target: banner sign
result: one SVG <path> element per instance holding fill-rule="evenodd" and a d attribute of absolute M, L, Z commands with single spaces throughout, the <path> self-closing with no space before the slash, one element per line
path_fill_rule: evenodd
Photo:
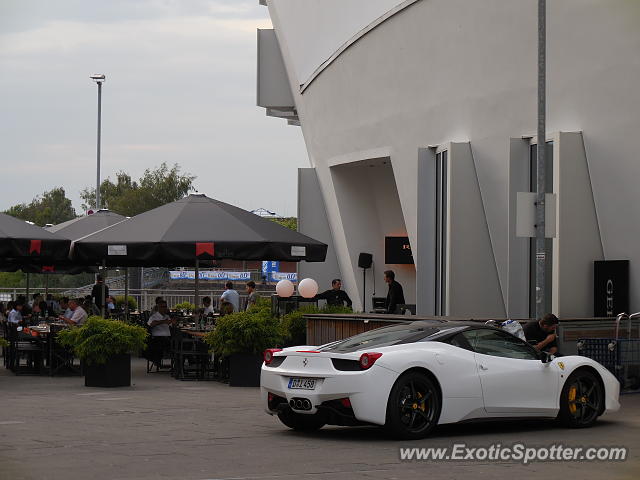
<path fill-rule="evenodd" d="M 629 312 L 629 260 L 616 260 L 612 261 L 594 261 L 594 317 L 611 317 L 623 312 Z"/>
<path fill-rule="evenodd" d="M 271 281 L 273 281 L 288 280 L 292 282 L 296 282 L 298 281 L 296 272 L 287 273 L 285 272 L 272 272 L 271 274 L 270 272 Z"/>
<path fill-rule="evenodd" d="M 108 245 L 107 248 L 107 254 L 110 256 L 126 256 L 127 254 L 127 246 L 125 245 Z"/>
<path fill-rule="evenodd" d="M 385 264 L 413 264 L 414 260 L 412 254 L 411 248 L 408 237 L 395 237 L 387 236 L 385 239 Z"/>
<path fill-rule="evenodd" d="M 263 261 L 262 264 L 262 272 L 265 273 L 279 272 L 280 265 L 280 261 Z"/>
<path fill-rule="evenodd" d="M 200 280 L 226 281 L 226 280 L 249 281 L 251 278 L 251 272 L 223 271 L 216 271 L 202 270 L 198 272 Z M 195 271 L 191 270 L 184 270 L 182 271 L 170 271 L 170 280 L 195 280 Z"/>

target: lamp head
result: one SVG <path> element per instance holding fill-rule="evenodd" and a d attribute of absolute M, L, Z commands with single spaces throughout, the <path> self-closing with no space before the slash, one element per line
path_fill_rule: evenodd
<path fill-rule="evenodd" d="M 105 77 L 106 78 L 104 74 L 94 74 L 89 77 L 97 83 L 100 83 L 105 81 Z"/>

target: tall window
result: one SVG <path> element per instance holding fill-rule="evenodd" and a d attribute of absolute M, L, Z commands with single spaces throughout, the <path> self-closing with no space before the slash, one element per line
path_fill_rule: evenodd
<path fill-rule="evenodd" d="M 436 229 L 435 276 L 435 315 L 446 315 L 446 277 L 447 271 L 446 267 L 447 251 L 447 235 L 448 213 L 447 193 L 448 165 L 448 152 L 444 151 L 436 154 Z"/>
<path fill-rule="evenodd" d="M 530 239 L 529 266 L 530 270 L 529 279 L 530 286 L 529 291 L 529 316 L 534 319 L 536 315 L 536 252 L 535 237 Z M 547 237 L 545 241 L 546 264 L 545 277 L 546 281 L 545 286 L 545 299 L 544 312 L 550 312 L 552 308 L 552 269 L 553 239 Z M 548 194 L 553 192 L 553 142 L 546 142 L 546 186 L 545 190 Z M 530 178 L 529 182 L 530 192 L 537 192 L 537 144 L 530 145 L 530 155 L 529 159 L 530 165 Z"/>

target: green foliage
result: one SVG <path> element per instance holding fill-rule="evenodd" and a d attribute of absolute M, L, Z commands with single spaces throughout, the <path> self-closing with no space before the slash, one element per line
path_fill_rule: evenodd
<path fill-rule="evenodd" d="M 29 204 L 20 204 L 13 206 L 3 213 L 25 220 L 30 221 L 40 226 L 44 226 L 47 224 L 58 224 L 72 219 L 76 217 L 76 213 L 72 205 L 71 200 L 67 198 L 63 187 L 58 187 L 44 193 L 40 196 L 36 196 Z"/>
<path fill-rule="evenodd" d="M 297 218 L 295 217 L 283 217 L 279 218 L 268 218 L 271 220 L 281 225 L 294 231 L 297 231 Z"/>
<path fill-rule="evenodd" d="M 0 287 L 8 288 L 15 287 L 25 287 L 25 275 L 21 272 L 0 272 Z"/>
<path fill-rule="evenodd" d="M 215 330 L 206 335 L 205 340 L 213 349 L 217 355 L 226 356 L 236 353 L 260 354 L 267 348 L 274 347 L 282 343 L 282 337 L 280 333 L 279 322 L 277 318 L 272 317 L 269 302 L 260 301 L 245 312 L 239 312 L 223 316 L 217 321 Z"/>
<path fill-rule="evenodd" d="M 58 333 L 57 338 L 62 345 L 72 348 L 74 352 L 81 360 L 90 364 L 105 364 L 109 358 L 114 355 L 139 352 L 145 348 L 145 342 L 148 334 L 147 329 L 115 320 L 109 320 L 96 316 L 92 316 L 81 326 L 63 330 Z"/>
<path fill-rule="evenodd" d="M 193 312 L 196 308 L 195 304 L 185 301 L 186 302 L 179 303 L 174 306 L 175 310 L 181 310 L 189 312 Z"/>
<path fill-rule="evenodd" d="M 114 212 L 127 216 L 133 216 L 163 205 L 180 199 L 193 190 L 193 181 L 196 177 L 189 174 L 181 175 L 180 168 L 176 163 L 171 169 L 163 162 L 159 167 L 152 170 L 148 168 L 137 182 L 133 180 L 130 175 L 122 171 L 117 174 L 115 183 L 108 179 L 104 180 L 100 186 L 101 206 L 109 209 Z M 84 201 L 83 208 L 95 208 L 95 188 L 86 188 L 79 194 Z"/>
<path fill-rule="evenodd" d="M 73 288 L 90 284 L 94 282 L 94 274 L 90 273 L 84 273 L 75 275 L 59 274 L 36 274 L 32 273 L 30 276 L 30 288 L 34 290 L 44 290 L 48 282 L 48 288 Z M 0 287 L 6 288 L 21 287 L 26 287 L 26 274 L 20 271 L 16 272 L 0 272 Z"/>
<path fill-rule="evenodd" d="M 6 340 L 6 339 L 0 337 L 0 347 L 8 347 L 9 345 L 9 344 Z"/>
<path fill-rule="evenodd" d="M 137 308 L 137 302 L 134 297 L 128 295 L 127 300 L 129 305 L 129 309 L 130 311 L 138 309 Z M 125 300 L 125 296 L 123 295 L 119 295 L 115 297 L 116 307 L 119 308 L 124 308 Z"/>
<path fill-rule="evenodd" d="M 297 310 L 284 315 L 280 321 L 280 330 L 286 345 L 291 346 L 306 344 L 306 321 L 303 317 L 307 314 L 330 314 L 353 313 L 351 307 L 331 306 L 325 306 L 320 309 L 314 305 L 306 305 Z"/>

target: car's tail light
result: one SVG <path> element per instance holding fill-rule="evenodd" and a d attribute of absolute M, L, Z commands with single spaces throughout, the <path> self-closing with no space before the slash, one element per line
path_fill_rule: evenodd
<path fill-rule="evenodd" d="M 365 370 L 369 368 L 374 364 L 376 360 L 382 356 L 382 353 L 372 352 L 366 352 L 368 353 L 363 353 L 360 357 L 359 361 L 361 369 Z"/>
<path fill-rule="evenodd" d="M 351 408 L 351 406 L 352 406 L 349 398 L 348 397 L 346 398 L 341 398 L 340 401 L 343 407 L 347 408 Z"/>
<path fill-rule="evenodd" d="M 265 363 L 265 365 L 270 365 L 273 360 L 274 356 L 274 352 L 275 353 L 283 350 L 279 348 L 269 348 L 271 349 L 266 349 L 263 354 L 263 358 Z"/>

